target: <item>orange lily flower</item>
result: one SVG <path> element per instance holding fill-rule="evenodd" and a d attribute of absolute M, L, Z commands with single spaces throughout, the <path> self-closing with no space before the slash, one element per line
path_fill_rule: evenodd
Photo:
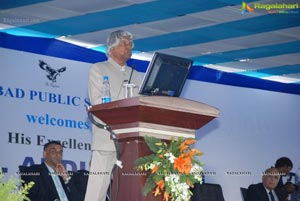
<path fill-rule="evenodd" d="M 159 187 L 156 187 L 155 191 L 153 191 L 154 196 L 160 195 L 160 191 Z"/>
<path fill-rule="evenodd" d="M 195 157 L 193 156 L 195 155 L 203 153 L 202 152 L 196 149 L 191 149 L 190 151 L 185 153 L 185 156 L 191 158 Z"/>
<path fill-rule="evenodd" d="M 164 187 L 164 184 L 165 186 L 164 180 L 161 180 L 155 184 L 158 186 L 162 191 Z"/>
<path fill-rule="evenodd" d="M 188 148 L 189 146 L 190 145 L 195 143 L 197 141 L 194 139 L 186 139 L 185 141 L 180 144 L 180 151 L 182 152 Z"/>
<path fill-rule="evenodd" d="M 195 143 L 197 141 L 194 139 L 186 139 L 184 142 L 185 144 L 190 145 Z"/>
<path fill-rule="evenodd" d="M 160 181 L 156 183 L 156 188 L 154 192 L 153 191 L 154 195 L 155 196 L 160 195 L 161 191 L 162 190 L 163 190 L 165 183 L 164 185 L 164 180 L 160 180 Z"/>
<path fill-rule="evenodd" d="M 174 163 L 174 169 L 179 169 L 177 170 L 181 173 L 185 173 L 187 175 L 189 174 L 192 167 L 191 158 L 185 157 L 183 156 L 185 155 L 181 155 L 177 158 L 175 158 Z"/>
<path fill-rule="evenodd" d="M 158 171 L 158 166 L 156 164 L 152 170 L 152 174 Z"/>
<path fill-rule="evenodd" d="M 164 192 L 164 194 L 163 201 L 169 201 L 170 195 L 166 192 Z"/>
<path fill-rule="evenodd" d="M 183 141 L 180 145 L 180 152 L 182 152 L 188 148 L 188 147 Z"/>

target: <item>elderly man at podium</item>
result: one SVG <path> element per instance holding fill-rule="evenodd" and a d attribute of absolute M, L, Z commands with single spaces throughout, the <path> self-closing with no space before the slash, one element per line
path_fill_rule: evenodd
<path fill-rule="evenodd" d="M 132 96 L 138 96 L 138 88 L 141 82 L 141 75 L 134 69 L 126 65 L 127 60 L 131 57 L 132 53 L 133 43 L 132 39 L 133 37 L 131 33 L 121 30 L 111 32 L 107 40 L 107 55 L 108 59 L 106 61 L 97 63 L 91 66 L 89 74 L 88 85 L 88 91 L 90 100 L 92 105 L 100 104 L 101 103 L 103 76 L 108 76 L 110 84 L 110 92 L 112 101 L 125 98 L 125 87 L 127 83 L 135 86 Z M 91 161 L 90 172 L 85 199 L 85 201 L 105 201 L 108 187 L 111 180 L 111 173 L 116 161 L 116 152 L 113 140 L 110 139 L 110 133 L 93 125 L 92 128 L 92 157 Z M 97 119 L 98 122 L 103 123 L 101 120 Z"/>

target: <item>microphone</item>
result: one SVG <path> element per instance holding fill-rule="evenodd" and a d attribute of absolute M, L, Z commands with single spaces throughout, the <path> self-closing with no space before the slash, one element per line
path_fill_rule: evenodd
<path fill-rule="evenodd" d="M 135 69 L 135 65 L 132 65 L 131 69 L 132 67 L 131 72 L 128 82 L 128 84 L 130 84 L 133 72 Z"/>

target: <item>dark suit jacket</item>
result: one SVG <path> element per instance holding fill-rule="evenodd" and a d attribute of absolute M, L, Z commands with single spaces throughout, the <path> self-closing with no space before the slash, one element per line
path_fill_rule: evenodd
<path fill-rule="evenodd" d="M 269 201 L 269 198 L 267 193 L 262 183 L 257 183 L 259 184 L 254 184 L 250 185 L 247 191 L 246 200 L 247 201 Z M 285 200 L 283 195 L 281 191 L 275 190 L 275 192 L 277 196 L 279 201 L 283 201 Z"/>
<path fill-rule="evenodd" d="M 19 167 L 21 175 L 21 179 L 26 183 L 32 181 L 35 183 L 31 189 L 30 188 L 29 195 L 26 196 L 32 201 L 54 201 L 55 199 L 59 199 L 59 197 L 53 181 L 48 169 L 44 163 L 40 164 L 42 165 L 35 165 L 28 167 L 21 166 Z M 70 180 L 68 184 L 65 184 L 62 178 L 60 176 L 60 180 L 67 196 L 69 201 L 78 201 L 79 195 L 78 197 L 79 194 L 73 182 Z"/>

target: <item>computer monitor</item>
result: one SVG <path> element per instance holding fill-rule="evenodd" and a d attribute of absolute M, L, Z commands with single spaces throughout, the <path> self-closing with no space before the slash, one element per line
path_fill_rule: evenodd
<path fill-rule="evenodd" d="M 179 97 L 188 75 L 192 65 L 193 61 L 190 59 L 180 57 L 157 52 L 155 52 L 153 57 L 148 67 L 141 86 L 139 93 L 143 95 L 147 95 L 170 96 Z"/>

